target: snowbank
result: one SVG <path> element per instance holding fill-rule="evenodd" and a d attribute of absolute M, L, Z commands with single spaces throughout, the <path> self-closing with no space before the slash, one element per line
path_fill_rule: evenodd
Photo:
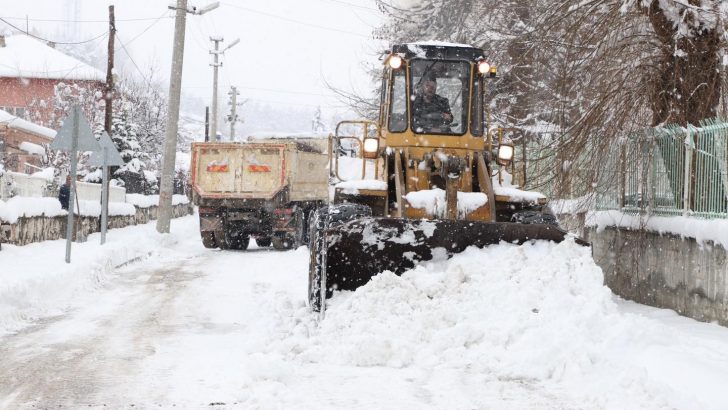
<path fill-rule="evenodd" d="M 424 190 L 407 193 L 404 198 L 406 199 L 410 206 L 417 208 L 424 208 L 428 214 L 437 216 L 444 217 L 447 211 L 446 192 L 438 188 L 430 190 Z M 487 203 L 487 195 L 479 192 L 457 192 L 458 215 L 464 216 Z"/>
<path fill-rule="evenodd" d="M 5 244 L 0 252 L 0 335 L 22 328 L 35 319 L 61 313 L 77 295 L 91 292 L 104 285 L 114 267 L 135 259 L 147 257 L 156 252 L 162 252 L 181 238 L 192 237 L 197 233 L 196 220 L 190 216 L 174 220 L 171 235 L 157 234 L 155 227 L 156 222 L 108 231 L 106 245 L 100 246 L 98 232 L 89 236 L 87 242 L 73 244 L 70 264 L 64 263 L 66 240 L 47 241 L 28 245 L 22 247 Z"/>
<path fill-rule="evenodd" d="M 305 309 L 300 309 L 293 318 L 276 318 L 293 329 L 278 329 L 260 344 L 270 343 L 270 353 L 282 355 L 284 360 L 325 365 L 404 369 L 414 369 L 421 374 L 452 373 L 466 378 L 469 386 L 501 385 L 505 381 L 520 383 L 528 390 L 552 391 L 561 406 L 565 397 L 573 405 L 553 408 L 578 408 L 611 409 L 720 409 L 725 400 L 721 393 L 728 374 L 715 357 L 728 354 L 725 344 L 715 348 L 715 356 L 702 358 L 703 352 L 686 357 L 673 349 L 674 329 L 640 316 L 620 313 L 610 292 L 603 284 L 602 273 L 591 258 L 590 249 L 567 241 L 559 244 L 543 242 L 521 246 L 503 244 L 479 250 L 472 248 L 446 262 L 424 264 L 400 276 L 385 272 L 354 292 L 340 292 L 330 301 L 325 320 L 317 324 Z M 694 377 L 685 372 L 693 359 L 701 369 L 711 369 L 711 374 Z M 688 346 L 701 340 L 687 333 L 680 344 Z M 460 408 L 505 408 L 499 405 L 481 407 L 475 403 Z"/>
<path fill-rule="evenodd" d="M 126 194 L 126 202 L 140 208 L 148 208 L 154 206 L 158 206 L 159 202 L 159 195 Z M 189 204 L 189 199 L 184 195 L 173 195 L 172 202 L 173 205 L 185 204 Z"/>
<path fill-rule="evenodd" d="M 686 238 L 693 238 L 699 243 L 710 241 L 719 244 L 728 250 L 728 219 L 702 219 L 680 216 L 670 217 L 633 215 L 614 210 L 602 211 L 588 212 L 586 220 L 587 226 L 597 227 L 598 232 L 606 227 L 618 227 L 635 230 L 642 229 L 663 234 L 671 234 Z"/>

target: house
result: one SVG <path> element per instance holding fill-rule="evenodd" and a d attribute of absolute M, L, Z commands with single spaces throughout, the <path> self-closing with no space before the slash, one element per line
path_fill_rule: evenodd
<path fill-rule="evenodd" d="M 72 85 L 74 92 L 82 91 L 96 94 L 100 100 L 105 86 L 105 73 L 75 58 L 56 50 L 54 46 L 26 35 L 16 34 L 9 36 L 0 35 L 0 109 L 14 116 L 56 129 L 63 115 L 54 104 L 54 98 L 59 85 Z"/>
<path fill-rule="evenodd" d="M 56 134 L 54 130 L 40 126 L 13 115 L 0 109 L 0 162 L 4 162 L 5 169 L 11 171 L 29 173 L 35 172 L 41 164 L 42 158 L 45 154 L 45 146 L 51 143 Z"/>

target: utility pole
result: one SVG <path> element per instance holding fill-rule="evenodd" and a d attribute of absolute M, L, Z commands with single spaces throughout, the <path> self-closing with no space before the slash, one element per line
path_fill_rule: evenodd
<path fill-rule="evenodd" d="M 113 72 L 114 66 L 114 49 L 115 33 L 116 31 L 115 26 L 114 5 L 109 5 L 109 37 L 108 44 L 107 67 L 105 98 L 105 129 L 108 134 L 111 135 L 112 117 L 112 109 L 114 86 Z"/>
<path fill-rule="evenodd" d="M 222 66 L 219 62 L 219 43 L 223 41 L 223 37 L 211 37 L 210 40 L 214 42 L 214 50 L 209 52 L 214 55 L 214 63 L 210 65 L 213 66 L 213 86 L 212 107 L 210 134 L 215 142 L 217 139 L 217 122 L 218 112 L 217 110 L 218 98 L 217 94 L 218 90 L 218 67 Z"/>
<path fill-rule="evenodd" d="M 159 233 L 169 233 L 172 210 L 172 201 L 177 140 L 183 59 L 186 19 L 186 13 L 203 14 L 219 6 L 219 2 L 212 3 L 197 12 L 197 9 L 187 10 L 187 0 L 177 0 L 177 7 L 169 7 L 176 10 L 175 25 L 175 34 L 173 44 L 173 58 L 170 78 L 169 111 L 165 136 L 164 150 L 159 201 L 159 213 L 156 228 Z"/>
<path fill-rule="evenodd" d="M 209 51 L 214 57 L 214 63 L 210 65 L 213 67 L 213 87 L 212 108 L 210 124 L 210 137 L 217 141 L 217 129 L 218 109 L 217 111 L 218 99 L 217 95 L 218 89 L 218 67 L 223 66 L 219 61 L 219 56 L 224 54 L 229 49 L 236 45 L 240 40 L 239 38 L 235 40 L 223 50 L 219 50 L 219 43 L 224 41 L 223 37 L 210 37 L 210 40 L 214 42 L 214 50 Z"/>
<path fill-rule="evenodd" d="M 210 121 L 209 123 L 210 117 L 209 106 L 205 106 L 205 142 L 210 142 L 209 133 Z"/>
<path fill-rule="evenodd" d="M 114 64 L 115 22 L 114 5 L 109 5 L 109 35 L 107 59 L 107 72 L 105 96 L 105 130 L 109 138 L 112 134 L 112 115 L 114 87 L 114 80 L 113 76 Z M 101 233 L 101 244 L 105 243 L 106 230 L 108 218 L 109 180 L 109 167 L 107 161 L 102 161 L 102 209 L 100 221 L 101 226 L 99 230 Z M 111 147 L 105 147 L 102 149 L 106 150 Z M 106 154 L 103 159 L 106 160 Z"/>
<path fill-rule="evenodd" d="M 231 107 L 231 111 L 229 119 L 230 119 L 230 142 L 234 141 L 235 131 L 235 125 L 238 119 L 236 110 L 238 105 L 236 96 L 240 95 L 235 86 L 231 86 L 231 91 L 227 94 L 231 96 L 231 101 L 230 103 Z"/>

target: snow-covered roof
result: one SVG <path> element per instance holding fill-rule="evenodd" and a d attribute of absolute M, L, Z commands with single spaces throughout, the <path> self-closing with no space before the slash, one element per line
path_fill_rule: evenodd
<path fill-rule="evenodd" d="M 10 128 L 19 130 L 53 139 L 56 135 L 56 131 L 17 117 L 3 110 L 0 110 L 0 123 L 5 123 Z"/>
<path fill-rule="evenodd" d="M 61 52 L 36 39 L 25 35 L 16 34 L 5 38 L 6 46 L 0 48 L 0 77 L 23 78 L 33 78 L 67 80 L 105 81 L 105 74 L 99 70 L 83 62 Z"/>

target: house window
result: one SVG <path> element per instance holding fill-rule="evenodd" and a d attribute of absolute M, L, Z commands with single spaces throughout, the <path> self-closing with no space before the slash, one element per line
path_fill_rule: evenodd
<path fill-rule="evenodd" d="M 10 114 L 20 118 L 25 118 L 26 111 L 26 107 L 18 107 L 0 106 L 0 110 L 4 110 Z"/>

